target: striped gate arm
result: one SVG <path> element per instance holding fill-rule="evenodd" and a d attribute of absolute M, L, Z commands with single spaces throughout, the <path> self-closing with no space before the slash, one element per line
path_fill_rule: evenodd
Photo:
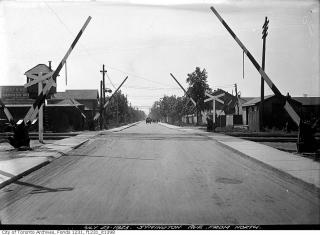
<path fill-rule="evenodd" d="M 276 96 L 284 97 L 281 93 L 271 80 L 252 55 L 247 49 L 236 35 L 223 19 L 219 14 L 214 7 L 209 7 L 212 11 L 217 17 L 223 25 L 242 49 L 247 56 L 253 64 L 267 84 Z M 284 107 L 287 112 L 292 119 L 297 125 L 298 127 L 300 124 L 300 118 L 299 116 L 292 107 L 287 100 L 286 103 Z"/>
<path fill-rule="evenodd" d="M 59 64 L 57 68 L 54 72 L 48 83 L 45 86 L 43 90 L 37 98 L 36 100 L 32 106 L 29 110 L 24 119 L 24 122 L 27 123 L 32 120 L 37 116 L 39 109 L 44 102 L 50 90 L 50 89 L 54 84 L 54 80 L 58 75 L 66 61 L 69 56 L 74 48 L 79 39 L 80 38 L 91 19 L 91 16 L 89 16 L 74 40 L 71 45 L 67 52 Z"/>

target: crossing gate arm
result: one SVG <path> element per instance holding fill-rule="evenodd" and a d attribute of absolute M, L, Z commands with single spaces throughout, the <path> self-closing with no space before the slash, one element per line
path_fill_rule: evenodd
<path fill-rule="evenodd" d="M 14 124 L 14 120 L 12 115 L 11 114 L 9 110 L 2 101 L 0 98 L 0 107 L 4 112 L 8 120 L 11 124 Z"/>
<path fill-rule="evenodd" d="M 128 78 L 128 76 L 127 76 L 118 87 L 113 94 L 109 97 L 108 101 L 104 104 L 103 109 L 105 109 L 113 98 L 118 91 L 126 81 Z M 94 120 L 96 120 L 100 117 L 100 113 L 98 112 L 97 112 L 94 117 Z"/>
<path fill-rule="evenodd" d="M 106 103 L 106 105 L 105 103 L 103 108 L 105 109 L 109 103 L 110 101 L 122 86 L 128 78 L 128 75 L 122 82 L 116 90 L 110 97 Z"/>
<path fill-rule="evenodd" d="M 215 8 L 211 6 L 210 8 L 212 11 L 227 30 L 242 49 L 247 56 L 253 64 L 254 66 L 258 71 L 264 80 L 276 96 L 283 97 L 284 97 L 268 76 L 260 66 L 253 56 L 243 44 L 240 40 L 228 25 L 216 10 Z M 287 100 L 284 108 L 292 119 L 297 125 L 298 127 L 300 124 L 300 118 L 299 116 L 288 102 Z"/>
<path fill-rule="evenodd" d="M 39 109 L 44 102 L 52 86 L 55 86 L 54 80 L 58 75 L 62 68 L 65 63 L 65 62 L 71 53 L 85 29 L 89 23 L 92 17 L 90 16 L 89 16 L 79 32 L 65 55 L 52 75 L 48 82 L 45 86 L 43 90 L 37 98 L 33 105 L 32 106 L 28 111 L 24 119 L 24 122 L 27 123 L 34 119 L 37 116 Z"/>
<path fill-rule="evenodd" d="M 186 95 L 188 97 L 195 107 L 196 107 L 196 103 L 193 99 L 184 88 L 178 81 L 171 72 L 170 74 L 171 76 L 176 82 L 184 92 Z"/>
<path fill-rule="evenodd" d="M 86 116 L 81 110 L 74 102 L 71 97 L 70 99 L 69 97 L 69 99 L 75 108 L 81 113 L 82 117 L 86 119 Z"/>

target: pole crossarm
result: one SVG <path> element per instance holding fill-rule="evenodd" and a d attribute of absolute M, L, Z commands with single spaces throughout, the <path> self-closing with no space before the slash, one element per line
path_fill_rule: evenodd
<path fill-rule="evenodd" d="M 259 64 L 248 50 L 243 44 L 240 40 L 219 14 L 214 7 L 209 7 L 212 11 L 234 39 L 242 49 L 247 56 L 253 64 L 264 80 L 276 96 L 283 97 L 284 97 L 265 72 L 260 66 Z M 300 124 L 300 118 L 299 116 L 288 102 L 287 100 L 286 102 L 285 109 L 288 113 L 294 122 L 299 126 Z"/>
<path fill-rule="evenodd" d="M 26 123 L 32 120 L 37 116 L 39 109 L 44 102 L 52 86 L 56 86 L 54 80 L 58 75 L 66 61 L 69 56 L 80 38 L 91 19 L 91 16 L 89 16 L 79 32 L 65 55 L 59 64 L 57 68 L 53 73 L 51 77 L 47 81 L 47 83 L 35 101 L 32 106 L 29 110 L 24 119 L 25 124 Z M 49 74 L 45 75 L 46 76 Z"/>
<path fill-rule="evenodd" d="M 196 103 L 193 99 L 184 88 L 178 81 L 171 72 L 170 74 L 171 76 L 176 82 L 184 92 L 186 95 L 188 97 L 195 107 L 196 107 Z"/>

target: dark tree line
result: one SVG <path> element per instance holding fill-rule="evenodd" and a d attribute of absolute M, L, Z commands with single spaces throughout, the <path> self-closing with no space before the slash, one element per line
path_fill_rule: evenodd
<path fill-rule="evenodd" d="M 121 93 L 121 90 L 115 94 L 113 98 L 108 105 L 105 114 L 107 124 L 117 124 L 130 123 L 142 120 L 146 118 L 146 114 L 141 110 L 135 108 L 130 105 L 128 101 L 127 96 Z"/>

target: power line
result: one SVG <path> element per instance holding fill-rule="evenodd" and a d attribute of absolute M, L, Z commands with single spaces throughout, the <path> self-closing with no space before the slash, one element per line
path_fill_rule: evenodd
<path fill-rule="evenodd" d="M 116 88 L 109 76 L 108 73 L 106 73 L 107 77 L 114 89 L 116 89 Z"/>

